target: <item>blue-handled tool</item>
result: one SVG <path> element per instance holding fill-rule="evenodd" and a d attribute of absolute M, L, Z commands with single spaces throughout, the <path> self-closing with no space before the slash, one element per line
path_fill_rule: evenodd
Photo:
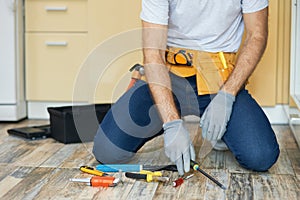
<path fill-rule="evenodd" d="M 117 172 L 121 170 L 121 171 L 126 172 L 138 172 L 142 170 L 142 165 L 130 164 L 108 164 L 106 165 L 98 165 L 97 164 L 96 169 L 103 172 Z"/>
<path fill-rule="evenodd" d="M 169 171 L 177 171 L 177 169 L 176 165 L 148 165 L 130 164 L 102 164 L 96 166 L 96 169 L 103 172 L 117 172 L 121 170 L 121 171 L 126 172 L 139 172 L 143 170 L 154 171 L 166 170 Z"/>

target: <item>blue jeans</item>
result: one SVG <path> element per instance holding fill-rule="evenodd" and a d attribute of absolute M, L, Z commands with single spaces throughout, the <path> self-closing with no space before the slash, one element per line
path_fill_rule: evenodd
<path fill-rule="evenodd" d="M 129 161 L 135 154 L 146 142 L 163 133 L 161 120 L 154 104 L 147 84 L 143 81 L 138 81 L 133 87 L 122 96 L 119 99 L 112 107 L 103 120 L 100 125 L 94 140 L 93 152 L 97 160 L 102 163 L 121 163 Z M 279 155 L 279 147 L 273 130 L 266 116 L 261 108 L 246 90 L 242 89 L 236 97 L 230 120 L 227 126 L 227 130 L 222 139 L 234 155 L 239 164 L 245 168 L 256 171 L 266 171 L 275 163 Z M 194 76 L 186 78 L 182 78 L 172 74 L 170 74 L 172 82 L 172 89 L 176 105 L 181 116 L 192 115 L 201 116 L 207 106 L 215 95 L 197 95 L 196 80 Z"/>

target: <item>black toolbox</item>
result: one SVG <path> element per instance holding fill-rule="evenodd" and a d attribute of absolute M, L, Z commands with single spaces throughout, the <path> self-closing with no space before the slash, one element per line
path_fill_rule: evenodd
<path fill-rule="evenodd" d="M 87 142 L 93 141 L 94 137 L 96 133 L 100 123 L 110 108 L 112 104 L 93 104 L 89 105 L 78 105 L 74 106 L 52 107 L 48 107 L 47 109 L 50 115 L 51 137 L 58 141 L 66 144 L 70 143 Z"/>

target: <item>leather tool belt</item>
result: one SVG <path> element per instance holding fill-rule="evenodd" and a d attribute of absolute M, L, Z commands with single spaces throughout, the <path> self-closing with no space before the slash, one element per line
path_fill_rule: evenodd
<path fill-rule="evenodd" d="M 213 94 L 218 92 L 220 88 L 228 78 L 232 71 L 234 67 L 236 57 L 236 53 L 225 53 L 221 52 L 213 53 L 195 50 L 185 49 L 172 47 L 168 47 L 168 49 L 166 52 L 166 60 L 167 66 L 171 72 L 178 76 L 183 77 L 187 77 L 191 76 L 196 75 L 198 95 Z"/>

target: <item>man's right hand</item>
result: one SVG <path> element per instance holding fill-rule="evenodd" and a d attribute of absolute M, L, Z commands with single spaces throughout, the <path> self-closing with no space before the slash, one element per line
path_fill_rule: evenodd
<path fill-rule="evenodd" d="M 179 175 L 183 175 L 185 170 L 187 173 L 190 169 L 190 160 L 195 160 L 195 151 L 192 143 L 190 139 L 189 133 L 184 126 L 182 121 L 183 120 L 179 119 L 178 120 L 174 120 L 166 123 L 163 125 L 164 133 L 164 142 L 165 152 L 166 156 L 170 158 L 170 160 L 176 164 Z"/>

